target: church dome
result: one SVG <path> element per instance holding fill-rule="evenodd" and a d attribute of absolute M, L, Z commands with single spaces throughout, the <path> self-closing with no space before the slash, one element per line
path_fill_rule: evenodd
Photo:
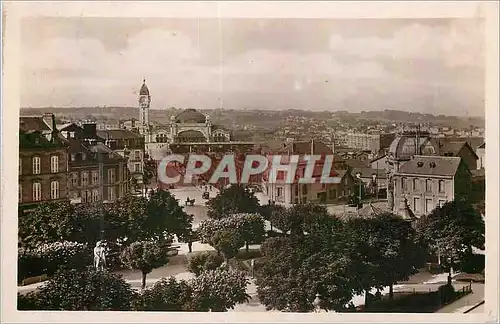
<path fill-rule="evenodd" d="M 417 138 L 416 134 L 402 134 L 404 135 L 399 135 L 394 139 L 389 148 L 389 152 L 388 153 L 391 158 L 397 160 L 409 160 L 414 155 L 435 155 L 436 153 L 435 147 L 432 144 L 429 137 L 426 135 L 421 135 Z"/>
<path fill-rule="evenodd" d="M 145 83 L 145 79 L 144 78 L 143 83 L 141 87 L 139 95 L 140 93 L 140 95 L 144 95 L 148 96 L 150 95 L 149 90 Z"/>
<path fill-rule="evenodd" d="M 175 122 L 178 123 L 205 123 L 206 121 L 206 116 L 203 114 L 194 109 L 187 109 L 179 113 L 175 118 Z"/>

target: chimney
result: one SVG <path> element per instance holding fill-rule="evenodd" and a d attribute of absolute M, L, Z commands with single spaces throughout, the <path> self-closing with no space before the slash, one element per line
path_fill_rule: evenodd
<path fill-rule="evenodd" d="M 56 129 L 55 115 L 52 113 L 44 113 L 42 117 L 42 119 L 52 131 L 56 130 L 57 128 Z"/>
<path fill-rule="evenodd" d="M 97 126 L 95 122 L 88 121 L 83 124 L 83 129 L 85 138 L 96 138 L 97 134 Z"/>

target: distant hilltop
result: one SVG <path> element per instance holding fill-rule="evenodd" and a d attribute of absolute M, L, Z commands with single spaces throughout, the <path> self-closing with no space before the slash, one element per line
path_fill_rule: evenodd
<path fill-rule="evenodd" d="M 286 118 L 293 117 L 317 118 L 322 120 L 329 119 L 335 119 L 347 122 L 354 122 L 357 120 L 365 120 L 400 123 L 417 123 L 459 127 L 465 128 L 470 127 L 484 127 L 485 121 L 483 117 L 478 117 L 474 116 L 468 117 L 448 116 L 398 110 L 368 111 L 355 112 L 341 111 L 312 111 L 292 109 L 276 111 L 270 110 L 248 109 L 204 109 L 200 112 L 211 115 L 216 119 L 221 119 L 225 121 L 236 120 L 241 123 L 247 120 L 249 124 L 263 122 L 262 116 L 274 117 L 276 122 L 281 121 Z M 53 107 L 31 108 L 21 108 L 20 115 L 40 115 L 46 112 L 53 112 L 59 117 L 75 120 L 87 119 L 110 120 L 124 120 L 138 117 L 138 107 Z M 163 109 L 150 109 L 150 119 L 160 123 L 168 123 L 170 116 L 174 115 L 183 110 L 175 107 Z"/>

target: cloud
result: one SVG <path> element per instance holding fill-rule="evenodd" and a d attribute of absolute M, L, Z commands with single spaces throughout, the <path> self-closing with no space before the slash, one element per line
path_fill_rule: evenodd
<path fill-rule="evenodd" d="M 366 110 L 390 107 L 405 109 L 414 100 L 415 109 L 422 109 L 434 95 L 436 84 L 442 89 L 439 104 L 432 109 L 447 109 L 446 104 L 455 105 L 454 96 L 463 102 L 474 105 L 481 86 L 476 77 L 471 81 L 469 76 L 481 75 L 481 73 L 450 73 L 450 71 L 469 71 L 481 69 L 482 40 L 477 26 L 466 22 L 457 22 L 437 27 L 412 23 L 396 30 L 391 37 L 345 37 L 335 34 L 323 42 L 324 48 L 307 49 L 249 47 L 228 55 L 214 37 L 208 54 L 207 47 L 200 47 L 199 39 L 185 31 L 168 28 L 145 29 L 129 37 L 125 46 L 120 49 L 112 49 L 95 38 L 48 38 L 34 46 L 25 44 L 22 55 L 23 82 L 22 105 L 47 106 L 135 105 L 142 78 L 146 78 L 153 97 L 153 107 L 158 108 L 174 106 L 182 107 L 212 108 L 223 102 L 226 108 L 266 108 L 289 107 L 311 109 L 357 109 Z M 237 40 L 244 46 L 244 38 Z M 265 35 L 265 25 L 260 27 Z"/>
<path fill-rule="evenodd" d="M 373 59 L 377 57 L 387 57 L 397 60 L 438 60 L 449 66 L 467 66 L 482 67 L 484 58 L 483 44 L 484 40 L 484 24 L 466 20 L 457 20 L 446 26 L 432 26 L 415 23 L 396 30 L 391 37 L 383 38 L 373 37 L 344 39 L 340 34 L 334 34 L 330 37 L 329 44 L 330 50 L 367 59 Z"/>

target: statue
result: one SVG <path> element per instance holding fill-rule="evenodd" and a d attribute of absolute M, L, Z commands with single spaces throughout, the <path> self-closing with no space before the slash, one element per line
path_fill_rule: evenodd
<path fill-rule="evenodd" d="M 98 241 L 94 249 L 94 265 L 96 269 L 101 271 L 106 269 L 106 246 L 104 241 Z"/>

